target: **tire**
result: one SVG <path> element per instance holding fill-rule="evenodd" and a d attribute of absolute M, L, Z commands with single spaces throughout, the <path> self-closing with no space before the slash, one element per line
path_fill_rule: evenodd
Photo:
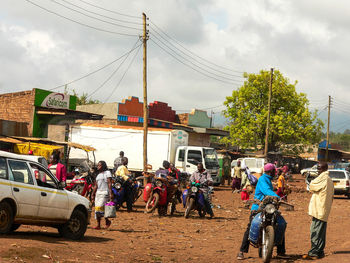
<path fill-rule="evenodd" d="M 186 202 L 186 209 L 184 214 L 185 218 L 188 218 L 191 210 L 193 209 L 195 200 L 193 199 L 195 198 L 189 198 L 188 202 Z"/>
<path fill-rule="evenodd" d="M 206 213 L 205 209 L 200 209 L 199 211 L 198 209 L 198 213 L 201 218 L 205 217 Z"/>
<path fill-rule="evenodd" d="M 258 251 L 259 258 L 262 258 L 262 248 L 260 247 L 259 246 Z"/>
<path fill-rule="evenodd" d="M 74 210 L 69 221 L 62 225 L 58 227 L 58 230 L 61 235 L 66 238 L 74 240 L 78 240 L 82 238 L 83 238 L 87 228 L 87 218 L 85 214 L 82 211 L 78 210 Z"/>
<path fill-rule="evenodd" d="M 11 229 L 11 231 L 15 231 L 22 225 L 20 224 L 12 224 Z"/>
<path fill-rule="evenodd" d="M 154 193 L 154 194 L 150 196 L 146 204 L 145 210 L 147 213 L 151 213 L 152 212 L 157 208 L 159 201 L 159 195 L 158 193 Z"/>
<path fill-rule="evenodd" d="M 274 244 L 274 228 L 270 225 L 266 227 L 265 232 L 265 240 L 262 240 L 263 244 L 262 251 L 262 258 L 264 263 L 266 263 L 270 262 L 272 255 Z"/>
<path fill-rule="evenodd" d="M 78 184 L 77 184 L 72 187 L 72 191 L 76 191 L 79 195 L 81 195 L 84 189 L 84 185 Z"/>
<path fill-rule="evenodd" d="M 6 202 L 2 202 L 1 204 L 0 202 L 0 234 L 6 234 L 10 232 L 13 225 L 14 215 L 12 207 Z"/>

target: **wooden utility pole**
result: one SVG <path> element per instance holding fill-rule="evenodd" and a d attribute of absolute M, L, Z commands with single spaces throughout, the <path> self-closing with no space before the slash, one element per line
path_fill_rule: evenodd
<path fill-rule="evenodd" d="M 144 132 L 143 143 L 143 165 L 144 171 L 147 171 L 147 145 L 148 123 L 148 112 L 147 91 L 147 42 L 148 38 L 147 25 L 147 18 L 145 13 L 142 14 L 143 18 L 143 38 L 142 36 L 143 44 L 143 128 Z"/>
<path fill-rule="evenodd" d="M 270 123 L 270 119 L 271 105 L 272 91 L 273 73 L 274 68 L 271 68 L 270 81 L 269 86 L 268 103 L 268 108 L 267 123 L 266 130 L 265 145 L 264 154 L 265 158 L 267 158 L 268 150 L 268 141 L 269 137 Z"/>
<path fill-rule="evenodd" d="M 326 150 L 325 161 L 328 162 L 328 150 L 329 146 L 328 148 L 329 142 L 329 136 L 330 120 L 330 116 L 331 100 L 331 96 L 329 96 L 328 110 L 328 114 L 327 129 L 326 147 Z"/>

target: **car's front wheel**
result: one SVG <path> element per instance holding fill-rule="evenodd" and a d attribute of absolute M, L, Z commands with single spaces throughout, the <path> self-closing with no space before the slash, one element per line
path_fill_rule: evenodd
<path fill-rule="evenodd" d="M 87 228 L 87 218 L 85 214 L 82 211 L 78 210 L 74 210 L 69 221 L 64 224 L 59 226 L 58 229 L 59 233 L 64 237 L 71 239 L 76 240 L 83 238 Z"/>
<path fill-rule="evenodd" d="M 1 204 L 0 202 L 0 234 L 6 234 L 10 232 L 12 227 L 14 218 L 13 211 L 13 210 L 10 205 L 6 202 L 2 202 Z"/>

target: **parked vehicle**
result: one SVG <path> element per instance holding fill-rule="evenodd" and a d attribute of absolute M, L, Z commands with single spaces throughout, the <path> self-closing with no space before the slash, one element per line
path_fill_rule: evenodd
<path fill-rule="evenodd" d="M 303 177 L 307 177 L 306 176 L 308 172 L 314 173 L 317 173 L 317 164 L 313 165 L 313 166 L 309 168 L 305 168 L 300 171 L 300 172 Z"/>
<path fill-rule="evenodd" d="M 282 244 L 284 241 L 284 237 L 286 226 L 286 222 L 278 209 L 281 203 L 281 201 L 275 197 L 271 196 L 266 196 L 261 202 L 257 201 L 255 202 L 260 202 L 258 211 L 257 209 L 258 214 L 254 217 L 251 223 L 249 234 L 249 238 L 251 245 L 258 248 L 259 257 L 261 257 L 264 262 L 270 262 L 272 255 L 273 247 Z"/>
<path fill-rule="evenodd" d="M 334 184 L 334 194 L 337 195 L 344 195 L 350 198 L 350 173 L 345 170 L 341 170 L 332 169 L 328 170 L 330 178 L 331 178 Z M 309 190 L 309 185 L 311 181 L 317 177 L 317 174 L 314 174 L 308 173 L 306 178 L 307 188 L 308 192 Z"/>
<path fill-rule="evenodd" d="M 204 217 L 206 213 L 205 205 L 204 196 L 203 192 L 200 189 L 202 185 L 197 180 L 196 182 L 192 182 L 190 186 L 188 186 L 188 188 L 184 190 L 182 198 L 183 198 L 183 205 L 185 209 L 185 213 L 184 214 L 185 218 L 189 217 L 191 211 L 194 210 L 198 211 L 198 213 L 200 217 Z"/>
<path fill-rule="evenodd" d="M 263 172 L 263 168 L 265 163 L 265 159 L 263 158 L 258 158 L 248 157 L 246 158 L 238 158 L 237 160 L 233 160 L 231 163 L 231 168 L 234 168 L 232 167 L 237 166 L 237 161 L 240 160 L 241 162 L 241 166 L 244 167 L 249 167 L 249 169 L 251 172 L 252 173 L 261 173 Z"/>
<path fill-rule="evenodd" d="M 335 162 L 334 169 L 342 170 L 346 170 L 346 167 L 347 169 L 350 165 L 350 163 L 346 162 L 337 162 L 336 164 Z"/>
<path fill-rule="evenodd" d="M 45 167 L 40 163 L 29 160 L 21 155 L 0 151 L 0 234 L 6 234 L 17 229 L 22 224 L 51 226 L 57 228 L 60 234 L 65 237 L 76 240 L 83 237 L 90 221 L 90 217 L 91 211 L 89 207 L 89 201 L 85 198 L 75 193 L 70 192 L 64 189 L 66 183 L 57 181 L 56 177 Z"/>
<path fill-rule="evenodd" d="M 125 186 L 125 182 L 123 178 L 119 176 L 117 176 L 113 178 L 113 183 L 112 190 L 114 195 L 114 199 L 113 201 L 115 204 L 117 210 L 121 207 L 126 208 L 126 203 Z M 134 204 L 136 201 L 142 194 L 143 193 L 141 180 L 143 180 L 143 177 L 139 177 L 137 178 L 133 175 L 131 176 L 130 177 L 130 181 L 132 192 L 132 203 Z"/>
<path fill-rule="evenodd" d="M 166 208 L 167 200 L 167 179 L 163 177 L 153 177 L 151 182 L 146 185 L 144 189 L 143 197 L 146 204 L 145 210 L 148 214 L 149 213 L 153 212 L 157 207 L 158 209 L 158 213 L 161 215 L 165 213 L 166 213 L 167 206 Z M 165 209 L 165 211 L 162 210 Z"/>
<path fill-rule="evenodd" d="M 215 184 L 220 184 L 220 178 L 218 177 L 219 167 L 216 150 L 210 147 L 188 146 L 188 133 L 181 130 L 169 130 L 149 128 L 148 133 L 148 162 L 155 170 L 150 171 L 154 173 L 156 169 L 161 166 L 163 160 L 167 160 L 175 164 L 176 168 L 182 173 L 191 174 L 196 171 L 198 162 L 202 162 L 204 167 L 211 175 Z M 133 156 L 129 159 L 128 170 L 141 175 L 143 168 L 143 150 L 142 146 L 143 136 L 143 130 L 136 127 L 131 127 L 125 128 L 118 126 L 99 125 L 98 127 L 87 124 L 86 125 L 74 126 L 70 127 L 70 140 L 80 144 L 93 146 L 96 150 L 95 154 L 97 160 L 105 160 L 111 169 L 113 166 L 113 162 L 118 152 L 122 150 L 129 156 Z M 71 149 L 70 158 L 77 159 L 86 159 L 86 154 L 81 151 L 75 149 Z"/>

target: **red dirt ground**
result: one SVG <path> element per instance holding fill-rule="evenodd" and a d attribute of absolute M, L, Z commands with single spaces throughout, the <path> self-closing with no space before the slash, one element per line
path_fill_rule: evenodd
<path fill-rule="evenodd" d="M 188 220 L 183 217 L 184 209 L 178 205 L 178 212 L 172 217 L 158 217 L 158 214 L 144 214 L 144 204 L 141 199 L 137 202 L 136 211 L 132 213 L 128 213 L 123 210 L 117 212 L 117 218 L 113 220 L 111 230 L 94 230 L 90 227 L 97 223 L 92 219 L 92 224 L 87 231 L 84 239 L 80 241 L 70 241 L 58 236 L 56 229 L 44 227 L 28 226 L 21 226 L 14 234 L 1 236 L 0 255 L 0 262 L 162 262 L 236 262 L 236 258 L 249 215 L 249 210 L 243 208 L 239 194 L 233 194 L 229 187 L 217 187 L 213 198 L 215 219 L 201 219 L 194 212 Z M 286 211 L 282 209 L 282 213 L 288 223 L 286 235 L 286 249 L 290 259 L 273 259 L 272 262 L 290 262 L 301 261 L 301 255 L 307 252 L 310 247 L 309 229 L 310 225 L 310 218 L 307 214 L 308 203 L 311 196 L 309 193 L 301 193 L 291 192 L 288 201 L 295 206 L 295 211 Z M 344 197 L 336 197 L 333 203 L 332 210 L 328 224 L 327 234 L 326 257 L 318 262 L 350 262 L 350 229 L 349 224 L 350 200 Z M 257 249 L 251 247 L 246 260 L 241 262 L 259 262 Z M 300 175 L 295 175 L 296 181 L 289 184 L 301 187 L 305 185 Z"/>

